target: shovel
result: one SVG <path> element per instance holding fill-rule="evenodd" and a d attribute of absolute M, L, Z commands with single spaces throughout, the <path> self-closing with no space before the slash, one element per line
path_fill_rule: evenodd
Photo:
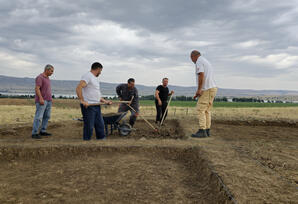
<path fill-rule="evenodd" d="M 161 121 L 160 126 L 161 127 L 165 119 L 166 114 L 171 101 L 173 94 L 171 94 L 170 98 L 165 111 Z"/>

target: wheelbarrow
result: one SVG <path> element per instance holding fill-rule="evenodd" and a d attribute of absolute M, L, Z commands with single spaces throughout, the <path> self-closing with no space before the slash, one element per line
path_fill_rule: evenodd
<path fill-rule="evenodd" d="M 106 136 L 107 135 L 109 135 L 108 127 L 110 124 L 110 134 L 114 133 L 113 132 L 113 130 L 118 130 L 118 131 L 121 136 L 125 136 L 129 135 L 132 130 L 132 127 L 128 124 L 124 122 L 120 123 L 121 120 L 126 116 L 127 112 L 122 112 L 120 113 L 105 114 L 101 115 L 103 116 L 104 123 Z"/>

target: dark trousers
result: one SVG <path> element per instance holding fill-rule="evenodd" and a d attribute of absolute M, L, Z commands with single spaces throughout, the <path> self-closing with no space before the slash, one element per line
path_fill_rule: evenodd
<path fill-rule="evenodd" d="M 132 109 L 131 111 L 130 107 L 125 104 L 120 104 L 118 111 L 118 113 L 123 112 L 130 111 L 131 113 L 130 119 L 129 120 L 129 124 L 133 127 L 137 118 L 136 114 Z M 135 111 L 139 112 L 138 108 L 134 106 L 131 107 L 133 107 Z"/>
<path fill-rule="evenodd" d="M 166 108 L 168 103 L 166 102 L 168 101 L 162 101 L 162 105 L 160 106 L 158 103 L 158 101 L 155 101 L 156 109 L 157 112 L 156 117 L 156 123 L 157 121 L 161 122 L 163 115 L 166 114 L 164 120 L 167 116 L 167 112 L 165 113 Z"/>
<path fill-rule="evenodd" d="M 86 108 L 81 104 L 80 104 L 83 117 L 84 124 L 83 133 L 83 140 L 90 140 L 93 134 L 93 129 L 95 126 L 96 135 L 96 139 L 105 139 L 104 124 L 103 118 L 101 114 L 101 107 L 99 106 L 90 106 Z"/>

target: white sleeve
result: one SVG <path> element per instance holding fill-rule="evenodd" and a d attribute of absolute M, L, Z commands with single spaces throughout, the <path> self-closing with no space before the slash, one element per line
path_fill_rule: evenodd
<path fill-rule="evenodd" d="M 197 69 L 196 72 L 197 74 L 203 72 L 204 72 L 204 66 L 202 62 L 200 61 L 199 60 L 196 64 Z"/>
<path fill-rule="evenodd" d="M 90 74 L 86 74 L 82 76 L 81 79 L 82 80 L 86 82 L 87 85 L 89 83 L 91 79 L 89 75 Z"/>

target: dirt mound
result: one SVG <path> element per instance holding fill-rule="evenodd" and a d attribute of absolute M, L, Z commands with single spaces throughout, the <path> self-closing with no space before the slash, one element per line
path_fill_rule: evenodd
<path fill-rule="evenodd" d="M 77 146 L 65 146 L 25 148 L 21 147 L 7 148 L 0 148 L 1 158 L 0 172 L 1 182 L 0 202 L 8 201 L 13 202 L 37 203 L 41 201 L 46 203 L 51 202 L 55 203 L 60 202 L 120 203 L 226 203 L 232 203 L 230 194 L 226 192 L 217 176 L 211 171 L 206 160 L 202 158 L 202 152 L 197 148 L 151 147 L 128 147 L 79 145 Z"/>
<path fill-rule="evenodd" d="M 272 120 L 273 121 L 265 120 L 248 120 L 244 121 L 238 120 L 214 120 L 213 123 L 222 124 L 232 125 L 245 126 L 268 126 L 285 127 L 298 128 L 298 122 L 292 121 L 293 122 L 288 121 L 284 121 Z"/>
<path fill-rule="evenodd" d="M 180 122 L 177 120 L 169 120 L 160 128 L 158 128 L 159 126 L 155 125 L 159 130 L 157 131 L 153 130 L 148 124 L 143 121 L 139 121 L 135 126 L 135 130 L 132 131 L 130 135 L 128 135 L 128 138 L 133 138 L 140 139 L 138 138 L 155 139 L 186 139 L 185 135 L 181 127 L 180 126 Z M 150 122 L 153 123 L 153 121 Z"/>

